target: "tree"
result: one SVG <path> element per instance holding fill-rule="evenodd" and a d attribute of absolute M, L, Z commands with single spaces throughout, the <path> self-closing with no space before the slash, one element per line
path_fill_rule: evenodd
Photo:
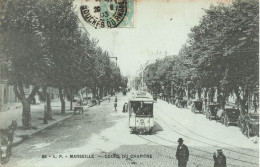
<path fill-rule="evenodd" d="M 27 129 L 31 127 L 31 115 L 30 104 L 35 95 L 39 88 L 42 81 L 43 70 L 48 66 L 48 61 L 43 53 L 45 52 L 42 47 L 42 42 L 43 40 L 41 34 L 38 30 L 39 22 L 38 17 L 35 12 L 38 0 L 21 0 L 19 1 L 4 1 L 1 4 L 1 24 L 0 28 L 1 42 L 1 51 L 3 59 L 1 62 L 1 66 L 4 66 L 5 71 L 5 75 L 1 77 L 7 80 L 9 84 L 14 85 L 14 92 L 17 97 L 21 102 L 23 107 L 22 122 L 23 126 Z M 27 96 L 24 91 L 24 87 L 32 85 L 33 87 L 29 95 Z"/>
<path fill-rule="evenodd" d="M 44 86 L 51 87 L 49 86 L 55 87 L 59 89 L 60 98 L 61 102 L 61 113 L 64 114 L 65 110 L 64 89 L 69 89 L 71 96 L 71 103 L 72 101 L 72 94 L 77 92 L 81 88 L 82 88 L 85 82 L 84 76 L 89 75 L 86 71 L 90 70 L 87 68 L 89 65 L 89 55 L 92 53 L 89 53 L 90 40 L 88 35 L 80 30 L 78 24 L 78 20 L 77 16 L 74 11 L 73 2 L 72 0 L 48 0 L 46 1 L 40 1 L 41 3 L 37 11 L 37 15 L 39 16 L 40 31 L 41 31 L 44 38 L 45 46 L 47 51 L 46 54 L 51 63 L 51 66 L 46 74 Z M 51 105 L 47 102 L 47 106 Z"/>

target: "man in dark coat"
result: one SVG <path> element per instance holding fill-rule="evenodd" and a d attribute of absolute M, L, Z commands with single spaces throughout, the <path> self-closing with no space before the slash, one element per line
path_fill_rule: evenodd
<path fill-rule="evenodd" d="M 116 112 L 117 110 L 117 96 L 115 96 L 114 106 L 115 110 Z"/>
<path fill-rule="evenodd" d="M 178 161 L 178 167 L 185 167 L 187 166 L 187 162 L 189 159 L 189 152 L 188 147 L 184 144 L 183 143 L 184 140 L 181 138 L 178 139 L 179 144 L 177 148 L 176 154 L 176 158 Z"/>
<path fill-rule="evenodd" d="M 213 156 L 214 162 L 214 167 L 227 167 L 226 164 L 226 158 L 224 154 L 223 153 L 222 149 L 218 149 L 217 151 L 218 155 L 217 156 L 215 152 Z"/>

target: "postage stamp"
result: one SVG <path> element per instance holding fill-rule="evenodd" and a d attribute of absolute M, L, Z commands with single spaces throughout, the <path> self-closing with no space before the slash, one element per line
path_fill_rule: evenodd
<path fill-rule="evenodd" d="M 134 4 L 134 0 L 82 0 L 81 6 L 80 7 L 80 11 L 83 18 L 87 23 L 96 28 L 133 28 L 134 26 L 134 15 L 135 9 Z"/>

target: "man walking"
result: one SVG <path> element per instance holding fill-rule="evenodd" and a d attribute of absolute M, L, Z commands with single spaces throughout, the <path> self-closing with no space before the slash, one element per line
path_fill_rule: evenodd
<path fill-rule="evenodd" d="M 185 167 L 187 166 L 187 162 L 189 159 L 189 152 L 188 147 L 184 144 L 183 143 L 184 140 L 181 138 L 179 138 L 178 141 L 179 144 L 177 148 L 176 154 L 176 158 L 178 161 L 178 167 Z"/>
<path fill-rule="evenodd" d="M 117 96 L 115 96 L 114 106 L 115 110 L 116 112 L 117 110 Z"/>
<path fill-rule="evenodd" d="M 217 151 L 218 155 L 217 156 L 215 152 L 213 156 L 214 162 L 214 167 L 227 167 L 226 164 L 226 158 L 224 154 L 223 153 L 222 149 L 218 149 Z"/>

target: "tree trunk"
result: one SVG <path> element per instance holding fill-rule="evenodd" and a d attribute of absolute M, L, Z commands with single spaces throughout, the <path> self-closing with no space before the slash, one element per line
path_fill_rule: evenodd
<path fill-rule="evenodd" d="M 31 110 L 30 101 L 29 101 L 26 99 L 25 98 L 22 102 L 23 109 L 22 116 L 22 124 L 25 129 L 30 129 L 32 127 L 31 120 Z"/>
<path fill-rule="evenodd" d="M 23 87 L 23 84 L 21 83 L 19 83 L 14 85 L 13 90 L 16 96 L 20 101 L 21 102 L 23 107 L 22 118 L 22 124 L 25 129 L 30 129 L 32 127 L 31 120 L 31 107 L 30 109 L 31 102 L 39 88 L 38 86 L 33 87 L 33 88 L 29 96 L 26 98 Z"/>
<path fill-rule="evenodd" d="M 44 124 L 48 124 L 48 108 L 47 110 L 48 106 L 47 108 L 47 102 L 46 104 L 47 100 L 47 87 L 45 86 L 42 87 L 44 98 L 44 111 L 43 122 Z"/>
<path fill-rule="evenodd" d="M 62 88 L 59 88 L 59 95 L 61 103 L 61 114 L 65 114 L 65 102 L 62 91 Z"/>
<path fill-rule="evenodd" d="M 214 92 L 215 94 L 214 90 L 215 89 L 211 87 L 210 90 L 210 95 L 209 99 L 210 97 L 210 102 L 213 102 Z"/>
<path fill-rule="evenodd" d="M 72 89 L 70 89 L 70 109 L 72 112 L 73 108 L 72 104 L 73 106 L 73 98 L 74 100 L 73 95 Z"/>
<path fill-rule="evenodd" d="M 102 98 L 103 96 L 103 87 L 100 87 L 99 90 L 99 97 Z"/>
<path fill-rule="evenodd" d="M 51 104 L 51 100 L 49 92 L 47 92 L 46 96 L 46 100 L 47 114 L 47 118 L 48 120 L 52 120 L 52 113 Z"/>
<path fill-rule="evenodd" d="M 190 99 L 190 86 L 188 84 L 187 89 L 187 98 Z"/>
<path fill-rule="evenodd" d="M 95 88 L 91 88 L 92 96 L 95 97 L 96 97 L 96 89 Z"/>
<path fill-rule="evenodd" d="M 200 100 L 201 98 L 201 88 L 198 88 L 198 96 Z"/>
<path fill-rule="evenodd" d="M 236 95 L 237 99 L 237 104 L 240 109 L 241 114 L 244 115 L 245 115 L 246 111 L 246 103 L 247 93 L 244 95 L 243 100 L 241 97 L 238 89 L 234 89 L 236 90 L 234 91 Z"/>

